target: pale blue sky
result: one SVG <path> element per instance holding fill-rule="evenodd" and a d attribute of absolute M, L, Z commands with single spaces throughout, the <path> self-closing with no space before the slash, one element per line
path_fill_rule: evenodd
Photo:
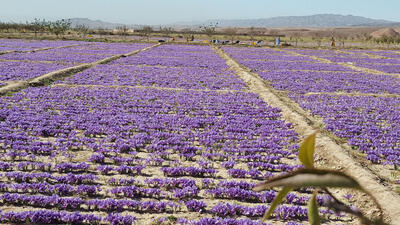
<path fill-rule="evenodd" d="M 203 21 L 209 19 L 238 19 L 265 18 L 277 16 L 297 16 L 328 13 L 363 16 L 378 19 L 383 19 L 396 21 L 400 21 L 400 0 L 273 0 L 161 0 L 144 0 L 140 1 L 136 0 L 0 0 L 0 21 L 6 21 L 23 22 L 37 18 L 42 18 L 50 20 L 79 17 L 131 24 L 166 24 L 181 21 Z"/>

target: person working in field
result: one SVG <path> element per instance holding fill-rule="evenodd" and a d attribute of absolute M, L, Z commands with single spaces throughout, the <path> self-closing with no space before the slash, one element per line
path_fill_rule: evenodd
<path fill-rule="evenodd" d="M 331 47 L 334 48 L 335 46 L 335 40 L 333 36 L 332 35 L 331 42 Z"/>
<path fill-rule="evenodd" d="M 276 40 L 276 44 L 275 42 L 276 46 L 279 46 L 281 41 L 280 42 L 280 37 L 277 37 Z"/>

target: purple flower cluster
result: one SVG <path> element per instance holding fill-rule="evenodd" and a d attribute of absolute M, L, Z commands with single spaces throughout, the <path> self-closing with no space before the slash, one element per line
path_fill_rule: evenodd
<path fill-rule="evenodd" d="M 224 218 L 217 217 L 215 218 L 204 218 L 197 220 L 190 221 L 185 219 L 178 219 L 177 223 L 179 224 L 186 225 L 271 225 L 266 223 L 245 218 L 244 219 L 240 219 Z"/>
<path fill-rule="evenodd" d="M 45 172 L 36 173 L 20 172 L 8 172 L 4 174 L 4 177 L 11 181 L 19 182 L 41 182 L 45 181 L 50 183 L 54 183 L 75 184 L 90 184 L 94 183 L 94 181 L 98 179 L 96 175 L 90 174 L 76 174 L 70 173 L 63 175 L 53 175 L 53 173 Z"/>
<path fill-rule="evenodd" d="M 221 217 L 237 217 L 241 216 L 254 217 L 262 217 L 265 213 L 268 207 L 264 205 L 260 205 L 252 207 L 249 207 L 240 205 L 225 203 L 227 204 L 221 203 L 216 204 L 211 210 L 214 215 Z M 307 209 L 299 206 L 287 206 L 283 205 L 285 206 L 280 206 L 275 210 L 273 215 L 275 215 L 276 219 L 291 220 L 307 220 L 308 218 L 307 214 Z M 326 212 L 331 214 L 334 212 Z"/>
<path fill-rule="evenodd" d="M 113 85 L 167 87 L 171 88 L 192 89 L 209 89 L 214 90 L 225 89 L 242 90 L 245 86 L 244 82 L 236 78 L 233 71 L 229 71 L 224 61 L 208 46 L 194 46 L 190 48 L 182 45 L 175 45 L 173 46 L 163 45 L 135 55 L 116 60 L 110 65 L 99 65 L 93 68 L 86 70 L 71 77 L 62 82 L 72 84 L 90 84 Z M 166 54 L 170 55 L 173 54 L 177 56 L 162 56 Z"/>
<path fill-rule="evenodd" d="M 134 56 L 122 58 L 114 61 L 113 60 L 112 64 L 139 65 L 146 65 L 174 67 L 195 67 L 206 68 L 211 69 L 215 71 L 221 71 L 225 70 L 229 68 L 226 64 L 224 60 L 217 55 L 212 48 L 208 46 L 196 45 L 163 45 L 149 50 L 140 54 Z"/>
<path fill-rule="evenodd" d="M 185 204 L 188 210 L 188 211 L 193 212 L 200 212 L 200 213 L 204 211 L 207 206 L 203 201 L 193 200 L 188 200 L 190 201 L 186 201 Z"/>
<path fill-rule="evenodd" d="M 400 94 L 399 84 L 400 79 L 393 76 L 361 73 L 349 73 L 339 69 L 334 72 L 320 71 L 290 71 L 291 66 L 286 65 L 294 62 L 273 61 L 264 53 L 251 50 L 246 51 L 246 48 L 232 48 L 224 48 L 228 52 L 242 63 L 252 69 L 259 69 L 272 64 L 279 64 L 276 68 L 284 67 L 286 70 L 277 71 L 259 72 L 260 76 L 264 79 L 271 82 L 273 87 L 279 90 L 288 91 L 291 98 L 313 114 L 323 118 L 327 129 L 342 138 L 347 138 L 350 145 L 366 154 L 366 158 L 372 162 L 393 165 L 399 165 L 400 161 L 398 144 L 400 140 L 397 134 L 399 129 L 398 112 L 398 98 L 365 96 L 336 96 L 334 92 L 343 92 L 377 94 Z M 351 62 L 358 66 L 379 70 L 395 74 L 400 62 L 395 59 L 379 59 L 343 53 L 339 53 L 329 50 L 290 50 L 303 55 L 316 56 L 338 62 Z M 280 165 L 271 165 L 261 162 L 248 162 L 248 168 L 262 168 L 271 170 L 276 167 L 285 168 Z M 296 70 L 328 70 L 323 68 L 316 69 L 314 64 L 302 63 L 302 67 Z M 253 60 L 257 58 L 261 60 L 270 60 L 251 63 L 246 60 L 246 54 L 243 58 L 240 53 L 253 54 L 249 59 Z M 232 170 L 232 175 L 236 177 L 245 177 L 245 170 Z M 369 53 L 394 54 L 393 52 L 365 52 Z M 303 61 L 303 56 L 298 56 L 298 60 L 292 59 L 299 63 Z M 313 95 L 302 95 L 309 92 L 318 92 Z M 327 92 L 332 94 L 324 94 L 319 92 Z"/>
<path fill-rule="evenodd" d="M 180 176 L 187 176 L 200 177 L 204 177 L 215 176 L 215 175 L 218 171 L 215 169 L 211 168 L 207 168 L 187 167 L 164 167 L 160 169 L 164 174 L 164 175 L 173 177 Z"/>
<path fill-rule="evenodd" d="M 159 199 L 167 196 L 169 195 L 165 192 L 157 188 L 145 188 L 139 187 L 133 185 L 131 186 L 113 187 L 110 191 L 113 195 L 123 197 L 130 198 L 145 197 Z"/>
<path fill-rule="evenodd" d="M 86 42 L 78 41 L 62 41 L 40 40 L 34 40 L 12 39 L 0 39 L 0 51 L 29 51 L 37 49 L 46 48 L 52 47 L 52 48 L 56 47 L 60 47 L 73 45 L 82 44 L 87 44 Z"/>
<path fill-rule="evenodd" d="M 88 63 L 97 61 L 109 57 L 113 55 L 126 53 L 144 48 L 150 46 L 149 44 L 132 44 L 110 43 L 92 43 L 90 44 L 82 42 L 58 42 L 49 42 L 50 47 L 77 44 L 81 45 L 63 48 L 55 48 L 47 50 L 31 52 L 14 52 L 0 55 L 0 60 L 7 60 L 5 61 L 0 61 L 0 80 L 8 81 L 11 80 L 26 80 L 57 70 L 70 67 L 77 63 Z M 4 45 L 9 45 L 13 41 L 4 43 Z M 0 39 L 0 50 L 2 42 Z M 15 42 L 19 43 L 23 44 L 23 42 Z M 35 41 L 32 45 L 35 46 Z"/>
<path fill-rule="evenodd" d="M 125 216 L 118 214 L 109 214 L 105 219 L 104 217 L 104 221 L 106 221 L 110 223 L 110 225 L 130 225 L 136 222 L 136 217 L 127 215 Z"/>
<path fill-rule="evenodd" d="M 305 55 L 310 55 L 317 56 L 321 58 L 327 59 L 333 62 L 349 63 L 359 67 L 367 68 L 385 72 L 388 73 L 400 73 L 400 55 L 393 52 L 381 51 L 352 51 L 355 53 L 366 53 L 386 57 L 382 58 L 370 57 L 366 55 L 357 55 L 342 53 L 335 53 L 334 51 L 330 50 L 306 51 L 305 50 L 299 51 L 298 50 L 295 52 Z"/>
<path fill-rule="evenodd" d="M 25 80 L 33 78 L 53 71 L 65 68 L 72 66 L 71 64 L 65 63 L 43 63 L 37 62 L 15 61 L 0 61 L 0 80 L 6 81 L 15 80 Z"/>
<path fill-rule="evenodd" d="M 170 45 L 161 45 L 133 56 L 125 57 L 106 65 L 100 65 L 60 82 L 68 85 L 28 88 L 11 96 L 0 97 L 0 180 L 0 203 L 22 212 L 17 215 L 31 215 L 24 207 L 40 209 L 66 210 L 76 212 L 75 217 L 54 213 L 54 223 L 82 224 L 87 223 L 125 224 L 142 223 L 143 218 L 154 218 L 167 213 L 189 214 L 204 219 L 191 221 L 181 218 L 175 222 L 183 224 L 263 224 L 256 220 L 265 212 L 267 205 L 276 195 L 275 191 L 253 192 L 252 188 L 258 180 L 296 168 L 297 134 L 288 123 L 282 120 L 280 110 L 269 106 L 255 94 L 242 91 L 246 89 L 244 82 L 240 81 L 210 46 Z M 71 62 L 86 56 L 88 61 L 100 56 L 107 57 L 111 54 L 120 54 L 146 45 L 134 44 L 96 44 L 51 50 L 37 55 L 37 60 L 48 60 L 52 54 L 55 60 L 70 57 Z M 305 220 L 306 214 L 302 207 L 310 193 L 299 190 L 288 197 L 285 207 L 278 208 L 274 215 L 279 221 Z M 297 58 L 286 53 L 272 50 L 248 48 L 249 63 L 261 63 L 256 55 L 278 56 L 276 62 L 287 60 L 313 63 L 305 57 Z M 103 216 L 92 222 L 85 218 L 83 212 Z M 5 223 L 24 223 L 26 216 L 11 222 L 5 217 L 1 217 Z M 222 199 L 230 204 L 215 204 Z M 231 89 L 225 93 L 214 90 Z M 87 87 L 80 84 L 95 85 L 99 86 Z M 154 87 L 132 87 L 137 85 Z M 2 215 L 11 211 L 6 209 Z"/>
<path fill-rule="evenodd" d="M 203 199 L 216 198 L 257 201 L 270 202 L 275 194 L 255 193 L 250 190 L 254 184 L 243 181 L 228 181 L 218 182 L 218 174 L 232 169 L 239 163 L 261 162 L 270 163 L 276 166 L 281 165 L 281 159 L 293 155 L 296 148 L 297 135 L 289 125 L 280 120 L 280 111 L 268 106 L 254 94 L 238 92 L 233 93 L 181 92 L 158 90 L 111 88 L 94 89 L 90 88 L 43 87 L 27 89 L 10 97 L 4 97 L 0 99 L 2 121 L 0 122 L 1 148 L 4 154 L 13 153 L 13 158 L 7 155 L 7 160 L 18 159 L 25 163 L 18 167 L 18 163 L 4 162 L 1 166 L 8 183 L 0 186 L 0 191 L 17 194 L 28 193 L 32 196 L 39 194 L 46 195 L 50 198 L 55 195 L 62 199 L 73 199 L 82 196 L 77 201 L 84 208 L 90 211 L 105 211 L 117 209 L 121 212 L 128 210 L 136 212 L 150 213 L 169 212 L 179 208 L 198 213 L 208 213 L 207 206 L 203 204 Z M 83 152 L 88 160 L 84 163 L 37 164 L 26 161 L 73 155 L 79 156 Z M 253 169 L 263 174 L 280 171 L 254 164 Z M 157 205 L 150 199 L 182 201 L 178 204 Z M 191 153 L 193 162 L 187 161 L 182 165 L 179 156 Z M 222 162 L 216 158 L 223 155 L 231 165 L 220 166 Z M 160 164 L 152 163 L 142 156 L 162 160 Z M 152 176 L 153 171 L 166 172 L 165 176 L 157 177 Z M 202 194 L 207 190 L 214 190 L 215 194 Z M 138 198 L 148 199 L 148 201 L 139 201 Z M 33 155 L 38 158 L 30 159 L 29 155 Z M 11 172 L 15 168 L 26 172 L 17 171 Z M 70 206 L 58 207 L 62 210 Z M 178 176 L 170 179 L 166 176 Z M 148 202 L 143 206 L 139 202 Z M 49 139 L 54 141 L 43 141 Z"/>
<path fill-rule="evenodd" d="M 223 187 L 218 187 L 220 188 L 209 189 L 205 191 L 206 194 L 213 197 L 213 198 L 222 199 L 233 199 L 245 202 L 252 202 L 263 203 L 272 202 L 275 196 L 275 191 L 267 191 L 260 193 L 249 190 L 243 189 L 239 187 L 231 187 L 227 188 Z"/>
<path fill-rule="evenodd" d="M 268 71 L 291 70 L 305 70 L 328 71 L 339 71 L 343 72 L 352 70 L 346 67 L 340 65 L 334 64 L 321 63 L 313 61 L 306 57 L 302 56 L 287 56 L 288 53 L 280 52 L 272 50 L 261 50 L 254 52 L 254 50 L 247 50 L 253 55 L 249 58 L 246 58 L 247 48 L 227 47 L 223 47 L 223 50 L 239 61 L 239 63 L 252 69 L 255 71 Z M 268 53 L 274 52 L 272 56 Z"/>
<path fill-rule="evenodd" d="M 375 64 L 359 63 L 361 64 L 357 64 L 357 66 L 363 67 L 376 70 L 382 71 L 388 73 L 400 74 L 400 64 L 388 64 L 390 65 L 384 64 Z"/>
<path fill-rule="evenodd" d="M 19 52 L 0 55 L 0 59 L 11 60 L 18 60 L 41 61 L 61 62 L 76 63 L 88 63 L 97 61 L 111 56 L 111 55 L 127 53 L 132 51 L 141 49 L 150 45 L 146 44 L 108 44 L 100 43 L 102 44 L 87 45 L 64 48 L 46 50 L 42 51 L 32 52 L 19 53 Z"/>
<path fill-rule="evenodd" d="M 363 73 L 327 72 L 295 71 L 283 71 L 259 72 L 259 75 L 264 79 L 272 82 L 272 85 L 275 89 L 294 92 L 303 94 L 309 92 L 349 92 L 372 93 L 387 93 L 400 94 L 400 90 L 397 88 L 400 83 L 400 79 L 385 75 L 380 75 Z"/>
<path fill-rule="evenodd" d="M 322 95 L 306 96 L 295 95 L 291 96 L 303 107 L 309 110 L 314 114 L 323 117 L 326 125 L 326 128 L 338 136 L 348 139 L 348 143 L 355 149 L 367 154 L 366 158 L 372 162 L 377 163 L 400 165 L 400 157 L 399 146 L 400 140 L 398 133 L 400 129 L 399 112 L 398 107 L 400 104 L 399 98 L 372 97 L 368 96 L 357 97 L 353 96 L 340 96 Z"/>
<path fill-rule="evenodd" d="M 72 163 L 61 163 L 54 166 L 54 169 L 61 173 L 76 172 L 87 172 L 87 171 L 89 168 L 89 164 L 88 164 L 84 162 L 76 164 Z"/>
<path fill-rule="evenodd" d="M 39 210 L 36 211 L 11 212 L 2 212 L 0 215 L 0 222 L 3 223 L 22 224 L 26 223 L 33 224 L 97 224 L 101 222 L 103 217 L 92 214 L 82 214 L 78 212 L 69 213 L 63 211 Z"/>
<path fill-rule="evenodd" d="M 41 194 L 50 195 L 55 194 L 61 196 L 69 196 L 76 195 L 87 196 L 89 197 L 98 195 L 101 191 L 101 188 L 99 186 L 93 185 L 80 184 L 75 186 L 67 184 L 50 184 L 46 182 L 30 183 L 23 182 L 21 183 L 11 183 L 13 184 L 1 183 L 0 186 L 0 190 L 4 192 L 30 193 L 33 194 Z"/>
<path fill-rule="evenodd" d="M 190 186 L 180 189 L 176 189 L 174 192 L 174 198 L 181 199 L 192 199 L 198 197 L 198 195 L 200 191 L 196 186 Z"/>

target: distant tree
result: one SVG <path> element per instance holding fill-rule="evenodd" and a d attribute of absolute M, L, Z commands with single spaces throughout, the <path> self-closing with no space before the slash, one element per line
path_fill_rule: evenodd
<path fill-rule="evenodd" d="M 180 30 L 182 31 L 180 32 L 185 33 L 193 33 L 192 29 L 188 28 L 184 28 Z"/>
<path fill-rule="evenodd" d="M 232 44 L 234 41 L 236 36 L 235 35 L 237 34 L 237 30 L 234 28 L 226 28 L 223 30 L 223 34 L 224 33 L 228 35 L 231 42 Z"/>
<path fill-rule="evenodd" d="M 345 46 L 345 42 L 348 38 L 349 37 L 345 34 L 337 34 L 336 36 L 338 40 L 341 44 L 341 47 L 344 47 Z"/>
<path fill-rule="evenodd" d="M 81 24 L 77 24 L 79 25 L 76 25 L 74 29 L 78 34 L 78 35 L 85 36 L 89 33 L 89 27 L 85 25 Z"/>
<path fill-rule="evenodd" d="M 199 27 L 201 32 L 207 35 L 211 40 L 212 36 L 216 33 L 217 25 L 218 27 L 218 22 L 214 23 L 210 23 L 210 24 L 206 26 L 207 25 L 201 26 Z"/>
<path fill-rule="evenodd" d="M 149 41 L 149 36 L 150 38 L 151 33 L 153 33 L 153 28 L 150 26 L 143 26 L 141 30 L 138 31 L 142 33 L 145 34 L 143 35 L 147 37 L 147 41 Z"/>
<path fill-rule="evenodd" d="M 11 23 L 3 22 L 1 23 L 0 24 L 0 30 L 7 32 L 10 32 L 10 30 L 20 30 L 21 28 L 21 24 L 15 23 Z"/>
<path fill-rule="evenodd" d="M 322 38 L 323 40 L 324 34 L 322 32 L 318 31 L 314 32 L 312 35 L 312 39 L 316 41 L 318 47 L 320 47 L 322 43 Z"/>
<path fill-rule="evenodd" d="M 53 22 L 48 22 L 47 24 L 47 28 L 50 32 L 51 33 L 55 34 L 57 36 L 65 34 L 65 32 L 71 28 L 71 24 L 70 20 L 61 19 Z"/>
<path fill-rule="evenodd" d="M 102 35 L 111 35 L 115 34 L 113 32 L 102 27 L 98 27 L 96 30 L 96 32 L 92 32 L 98 34 L 101 36 Z"/>
<path fill-rule="evenodd" d="M 129 27 L 125 25 L 120 26 L 116 27 L 116 28 L 118 32 L 118 34 L 125 36 L 126 36 L 128 35 Z"/>
<path fill-rule="evenodd" d="M 276 29 L 270 29 L 268 33 L 270 35 L 275 36 L 273 35 L 278 35 L 279 31 Z"/>
<path fill-rule="evenodd" d="M 388 48 L 390 44 L 392 44 L 399 43 L 400 41 L 399 42 L 398 38 L 386 36 L 387 35 L 383 35 L 382 37 L 376 39 L 376 42 L 379 44 L 387 44 L 387 46 Z"/>
<path fill-rule="evenodd" d="M 373 38 L 372 37 L 371 35 L 367 33 L 363 33 L 362 36 L 365 41 L 369 41 Z"/>
<path fill-rule="evenodd" d="M 297 47 L 299 38 L 300 38 L 300 33 L 299 32 L 295 32 L 290 35 L 290 39 L 294 40 L 295 44 L 296 48 Z"/>
<path fill-rule="evenodd" d="M 255 36 L 259 35 L 262 33 L 254 27 L 253 26 L 249 28 L 249 30 L 250 40 L 253 41 L 255 40 Z"/>
<path fill-rule="evenodd" d="M 47 23 L 44 19 L 40 20 L 36 18 L 32 22 L 28 23 L 30 27 L 31 30 L 34 31 L 35 35 L 35 37 L 37 37 L 37 33 L 43 33 L 46 29 L 48 21 Z"/>
<path fill-rule="evenodd" d="M 175 32 L 175 30 L 171 27 L 160 27 L 159 29 L 160 33 L 165 34 L 168 38 L 170 35 L 170 34 Z"/>

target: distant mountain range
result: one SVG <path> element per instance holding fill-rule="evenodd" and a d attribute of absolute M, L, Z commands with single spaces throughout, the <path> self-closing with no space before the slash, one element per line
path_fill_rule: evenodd
<path fill-rule="evenodd" d="M 400 26 L 400 22 L 373 19 L 359 16 L 348 15 L 326 14 L 316 14 L 318 15 L 302 16 L 284 16 L 267 18 L 255 19 L 240 19 L 228 20 L 224 19 L 218 20 L 208 20 L 201 23 L 197 22 L 186 22 L 176 23 L 172 25 L 179 26 L 179 25 L 186 26 L 197 26 L 202 25 L 213 24 L 218 23 L 218 27 L 287 27 L 345 27 L 366 26 L 371 27 Z"/>
<path fill-rule="evenodd" d="M 373 19 L 359 16 L 330 14 L 316 14 L 318 15 L 302 16 L 287 16 L 275 17 L 260 19 L 237 19 L 229 20 L 225 19 L 217 20 L 197 21 L 187 22 L 179 22 L 171 24 L 165 24 L 161 26 L 169 26 L 177 28 L 187 27 L 192 28 L 198 28 L 198 26 L 218 23 L 218 27 L 296 27 L 361 27 L 385 27 L 400 26 L 400 22 L 383 20 Z M 105 22 L 100 20 L 93 20 L 85 18 L 71 18 L 72 26 L 80 24 L 85 25 L 93 29 L 101 28 L 110 29 L 114 29 L 119 26 L 125 25 L 126 24 Z M 138 28 L 142 25 L 126 25 L 131 28 Z"/>
<path fill-rule="evenodd" d="M 85 25 L 89 27 L 91 29 L 96 29 L 100 28 L 109 29 L 114 29 L 120 26 L 124 26 L 125 25 L 129 27 L 130 28 L 136 28 L 140 26 L 138 25 L 128 25 L 120 23 L 115 23 L 107 22 L 99 20 L 93 20 L 86 18 L 73 18 L 69 19 L 71 22 L 71 26 L 74 27 L 78 25 Z"/>

